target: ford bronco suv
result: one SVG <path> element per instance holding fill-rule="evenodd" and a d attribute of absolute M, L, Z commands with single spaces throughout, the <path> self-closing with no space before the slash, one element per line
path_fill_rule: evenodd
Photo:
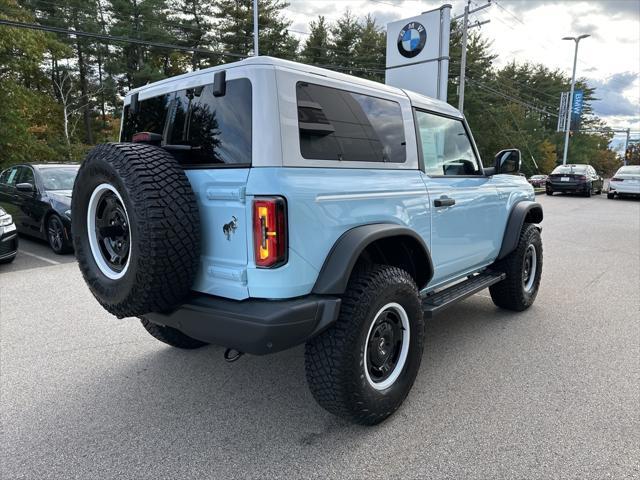
<path fill-rule="evenodd" d="M 507 149 L 497 154 L 494 167 L 484 169 L 464 117 L 448 104 L 401 89 L 306 65 L 265 57 L 256 57 L 164 80 L 131 91 L 125 98 L 120 142 L 95 146 L 79 170 L 72 197 L 72 233 L 79 266 L 94 297 L 116 317 L 139 317 L 145 329 L 158 340 L 179 348 L 197 348 L 210 343 L 225 347 L 231 360 L 241 352 L 261 355 L 304 344 L 306 375 L 313 397 L 328 411 L 360 424 L 378 424 L 398 409 L 414 383 L 423 355 L 424 319 L 487 287 L 496 306 L 515 311 L 526 310 L 534 301 L 541 281 L 542 246 L 539 226 L 544 214 L 525 178 L 519 175 L 520 151 Z"/>

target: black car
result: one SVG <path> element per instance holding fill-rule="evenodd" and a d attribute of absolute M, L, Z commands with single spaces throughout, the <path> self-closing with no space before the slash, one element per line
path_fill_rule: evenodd
<path fill-rule="evenodd" d="M 594 194 L 601 194 L 603 187 L 603 178 L 599 176 L 592 166 L 584 164 L 569 164 L 556 167 L 547 178 L 545 186 L 547 195 L 552 195 L 556 192 L 569 193 L 578 193 L 588 197 Z"/>
<path fill-rule="evenodd" d="M 10 263 L 15 259 L 18 247 L 18 239 L 15 225 L 13 221 L 12 216 L 6 213 L 4 209 L 0 207 L 0 263 Z"/>
<path fill-rule="evenodd" d="M 54 252 L 60 254 L 72 251 L 71 227 L 71 193 L 79 165 L 75 164 L 25 164 L 13 166 L 0 173 L 0 206 L 13 216 L 18 232 L 47 240 Z"/>

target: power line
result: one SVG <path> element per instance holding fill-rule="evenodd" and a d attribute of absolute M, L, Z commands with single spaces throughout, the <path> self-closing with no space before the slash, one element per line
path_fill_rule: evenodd
<path fill-rule="evenodd" d="M 215 51 L 199 48 L 189 47 L 158 42 L 142 40 L 126 37 L 80 31 L 28 23 L 19 22 L 8 20 L 0 19 L 0 25 L 5 25 L 10 27 L 37 30 L 56 33 L 71 36 L 93 38 L 115 42 L 129 43 L 152 47 L 191 52 L 200 53 L 213 56 L 226 56 L 243 59 L 247 57 L 247 55 L 222 51 Z"/>
<path fill-rule="evenodd" d="M 546 115 L 551 116 L 558 118 L 558 115 L 554 114 L 529 103 L 525 101 L 520 98 L 505 94 L 494 89 L 490 87 L 485 84 L 474 79 L 468 77 L 467 80 L 476 85 L 480 88 L 490 92 L 494 94 L 522 105 L 538 112 Z"/>

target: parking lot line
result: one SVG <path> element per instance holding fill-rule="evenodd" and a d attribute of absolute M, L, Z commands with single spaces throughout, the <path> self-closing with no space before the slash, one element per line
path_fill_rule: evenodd
<path fill-rule="evenodd" d="M 19 252 L 32 257 L 51 264 L 56 265 L 60 265 L 61 263 L 38 255 L 27 251 L 23 249 L 20 249 Z"/>

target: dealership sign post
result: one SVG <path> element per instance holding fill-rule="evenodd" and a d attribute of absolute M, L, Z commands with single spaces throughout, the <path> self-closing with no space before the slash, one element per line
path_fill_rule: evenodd
<path fill-rule="evenodd" d="M 445 101 L 447 100 L 447 89 L 449 54 L 450 20 L 451 5 L 444 5 L 437 9 L 425 12 L 421 15 L 390 23 L 387 26 L 386 75 L 386 84 L 401 88 L 410 90 Z"/>

